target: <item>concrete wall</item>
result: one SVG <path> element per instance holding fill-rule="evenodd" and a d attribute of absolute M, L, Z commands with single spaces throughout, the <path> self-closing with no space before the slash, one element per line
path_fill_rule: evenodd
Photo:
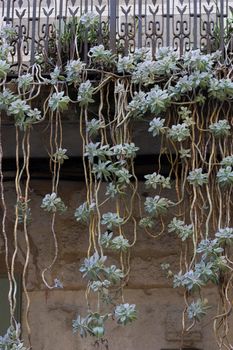
<path fill-rule="evenodd" d="M 85 191 L 84 184 L 79 182 L 60 182 L 60 194 L 66 204 L 70 208 L 66 214 L 58 217 L 56 228 L 59 244 L 59 255 L 58 260 L 52 272 L 48 277 L 52 280 L 58 276 L 64 284 L 64 289 L 51 291 L 46 289 L 42 282 L 41 275 L 41 270 L 53 260 L 54 245 L 50 228 L 50 215 L 39 208 L 44 195 L 51 192 L 51 186 L 50 181 L 39 181 L 33 180 L 30 187 L 32 215 L 32 221 L 29 229 L 31 253 L 27 285 L 31 301 L 31 305 L 29 317 L 32 335 L 32 350 L 87 350 L 92 349 L 93 339 L 83 340 L 77 335 L 72 334 L 72 321 L 78 313 L 85 315 L 86 309 L 84 294 L 85 284 L 79 271 L 80 264 L 86 253 L 87 245 L 87 235 L 85 227 L 75 222 L 73 215 L 74 209 L 85 199 Z M 178 349 L 181 329 L 181 315 L 183 308 L 183 301 L 182 290 L 173 290 L 169 281 L 164 276 L 159 264 L 169 262 L 174 270 L 178 269 L 178 257 L 181 243 L 166 233 L 158 239 L 154 240 L 146 235 L 142 230 L 138 228 L 138 241 L 132 252 L 131 264 L 132 268 L 128 285 L 125 290 L 125 301 L 137 304 L 139 320 L 124 328 L 110 321 L 108 336 L 110 350 L 147 350 Z M 199 349 L 217 350 L 213 336 L 211 318 L 216 310 L 217 302 L 214 288 L 206 290 L 211 307 L 210 314 L 185 337 L 187 345 Z M 5 186 L 8 208 L 7 232 L 10 239 L 13 228 L 15 199 L 13 182 L 6 182 Z M 17 270 L 20 271 L 24 261 L 24 242 L 23 231 L 19 229 L 18 234 L 20 247 L 18 257 Z M 0 272 L 4 272 L 3 253 L 3 242 L 0 240 Z M 26 339 L 25 324 L 25 298 L 23 295 L 23 306 L 22 311 L 24 336 Z M 141 184 L 140 189 L 142 201 L 147 194 Z M 132 240 L 132 228 L 127 230 L 127 237 Z M 140 217 L 135 208 L 135 218 Z M 116 259 L 113 255 L 111 259 Z"/>

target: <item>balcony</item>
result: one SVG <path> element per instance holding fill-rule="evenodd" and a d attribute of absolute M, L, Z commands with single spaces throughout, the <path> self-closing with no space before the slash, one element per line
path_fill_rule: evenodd
<path fill-rule="evenodd" d="M 58 62 L 65 53 L 67 59 L 75 58 L 76 27 L 71 25 L 73 23 L 77 24 L 80 17 L 85 13 L 94 13 L 98 18 L 98 25 L 95 40 L 90 44 L 95 45 L 102 43 L 114 52 L 124 55 L 133 52 L 136 48 L 149 47 L 153 55 L 160 46 L 172 46 L 182 55 L 185 51 L 198 48 L 206 52 L 218 49 L 223 50 L 225 44 L 231 39 L 232 25 L 233 1 L 225 0 L 91 0 L 33 0 L 29 1 L 23 0 L 0 0 L 0 6 L 1 16 L 0 25 L 13 25 L 17 32 L 17 37 L 13 44 L 14 49 L 11 58 L 12 64 L 17 70 L 21 63 L 26 65 L 33 64 L 38 56 L 42 54 L 45 61 L 49 62 L 52 54 Z M 88 61 L 88 52 L 90 45 L 88 41 L 88 28 L 83 34 L 84 39 L 79 48 L 83 61 Z M 69 40 L 65 42 L 61 40 L 67 33 L 69 29 Z"/>

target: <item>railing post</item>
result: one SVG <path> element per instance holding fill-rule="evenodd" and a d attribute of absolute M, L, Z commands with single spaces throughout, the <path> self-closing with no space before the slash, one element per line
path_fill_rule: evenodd
<path fill-rule="evenodd" d="M 169 47 L 170 45 L 170 19 L 171 21 L 170 14 L 170 0 L 167 0 L 166 16 L 166 46 Z"/>
<path fill-rule="evenodd" d="M 114 54 L 116 51 L 116 16 L 117 0 L 110 0 L 109 3 L 109 21 L 110 39 L 110 48 Z"/>
<path fill-rule="evenodd" d="M 32 18 L 32 27 L 31 44 L 31 50 L 30 61 L 30 65 L 32 65 L 34 64 L 35 52 L 35 45 L 36 27 L 36 16 L 37 4 L 37 0 L 33 0 Z"/>
<path fill-rule="evenodd" d="M 193 32 L 194 44 L 193 49 L 197 49 L 197 35 L 198 37 L 197 28 L 197 0 L 193 0 L 194 12 L 193 28 Z"/>
<path fill-rule="evenodd" d="M 63 0 L 60 0 L 59 3 L 59 17 L 58 21 L 59 19 L 59 23 L 58 34 L 60 38 L 62 28 L 62 24 L 63 10 Z"/>
<path fill-rule="evenodd" d="M 88 60 L 88 31 L 86 28 L 85 33 L 84 48 L 84 60 L 87 64 Z M 88 11 L 88 0 L 85 0 L 85 13 L 89 12 Z"/>
<path fill-rule="evenodd" d="M 6 24 L 9 24 L 10 22 L 10 10 L 12 6 L 11 1 L 9 0 L 7 2 L 6 20 Z"/>
<path fill-rule="evenodd" d="M 142 46 L 142 1 L 140 0 L 138 0 L 138 17 L 137 15 L 138 21 L 138 48 L 141 48 Z"/>
<path fill-rule="evenodd" d="M 220 0 L 220 12 L 219 16 L 220 16 L 219 22 L 220 34 L 220 49 L 222 52 L 223 54 L 224 50 L 224 0 Z"/>
<path fill-rule="evenodd" d="M 85 0 L 85 13 L 89 12 L 88 11 L 88 0 Z"/>

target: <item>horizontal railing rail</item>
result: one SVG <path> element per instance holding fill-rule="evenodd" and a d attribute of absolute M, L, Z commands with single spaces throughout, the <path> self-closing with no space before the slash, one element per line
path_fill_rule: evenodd
<path fill-rule="evenodd" d="M 232 48 L 233 18 L 233 1 L 227 0 L 29 0 L 0 0 L 1 25 L 11 25 L 15 27 L 17 32 L 17 37 L 13 44 L 14 49 L 11 59 L 16 66 L 24 62 L 33 64 L 41 53 L 50 61 L 50 56 L 56 54 L 61 62 L 65 52 L 70 58 L 79 44 L 83 60 L 87 60 L 87 53 L 91 45 L 104 43 L 110 50 L 126 55 L 137 48 L 149 47 L 154 55 L 158 48 L 164 46 L 174 47 L 181 55 L 187 50 L 199 48 L 207 53 L 218 49 L 223 50 L 227 44 Z M 89 36 L 88 28 L 84 34 L 81 45 L 75 38 L 75 32 L 71 33 L 72 29 L 72 23 L 77 23 L 81 16 L 86 13 L 95 13 L 98 18 L 98 25 L 93 42 Z"/>

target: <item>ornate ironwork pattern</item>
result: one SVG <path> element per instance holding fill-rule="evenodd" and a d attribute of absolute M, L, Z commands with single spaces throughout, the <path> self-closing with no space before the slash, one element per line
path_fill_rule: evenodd
<path fill-rule="evenodd" d="M 14 44 L 14 51 L 12 57 L 12 63 L 19 64 L 22 56 L 24 61 L 34 62 L 36 54 L 42 51 L 48 52 L 51 40 L 56 34 L 62 35 L 65 25 L 71 21 L 76 19 L 86 12 L 94 12 L 99 18 L 98 44 L 103 42 L 103 31 L 107 29 L 109 33 L 108 45 L 110 49 L 126 55 L 141 47 L 149 47 L 154 55 L 158 47 L 165 46 L 172 46 L 182 54 L 188 50 L 198 48 L 208 52 L 214 49 L 223 49 L 224 45 L 229 33 L 229 23 L 228 19 L 233 17 L 233 1 L 227 0 L 0 0 L 1 24 L 9 24 L 15 26 L 17 30 L 17 39 Z M 88 49 L 87 41 L 84 45 L 84 54 L 87 55 Z M 58 43 L 58 50 L 61 50 L 62 43 Z"/>

